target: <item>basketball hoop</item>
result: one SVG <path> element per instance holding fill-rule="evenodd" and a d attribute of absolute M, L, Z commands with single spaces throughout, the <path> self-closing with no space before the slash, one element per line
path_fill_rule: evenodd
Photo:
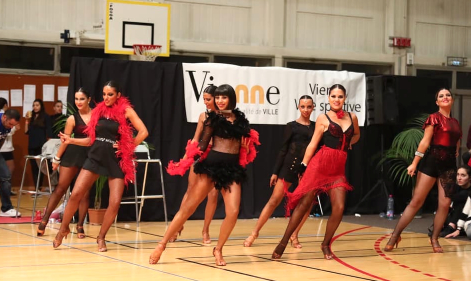
<path fill-rule="evenodd" d="M 134 44 L 133 47 L 136 58 L 141 61 L 154 61 L 161 51 L 161 46 L 159 45 L 152 45 L 138 44 Z"/>

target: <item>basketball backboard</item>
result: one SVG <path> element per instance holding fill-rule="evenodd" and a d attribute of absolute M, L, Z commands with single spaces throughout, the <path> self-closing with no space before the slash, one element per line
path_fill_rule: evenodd
<path fill-rule="evenodd" d="M 162 46 L 160 56 L 169 56 L 170 48 L 170 4 L 165 4 L 149 2 L 144 2 L 117 0 L 107 0 L 106 36 L 105 39 L 105 53 L 134 55 L 133 44 L 143 44 L 158 45 Z"/>

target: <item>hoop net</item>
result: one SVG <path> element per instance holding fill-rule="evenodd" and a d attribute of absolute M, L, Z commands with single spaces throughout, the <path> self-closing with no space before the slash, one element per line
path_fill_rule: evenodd
<path fill-rule="evenodd" d="M 152 45 L 138 44 L 134 44 L 133 47 L 136 58 L 141 61 L 154 61 L 161 51 L 161 46 L 159 45 Z"/>

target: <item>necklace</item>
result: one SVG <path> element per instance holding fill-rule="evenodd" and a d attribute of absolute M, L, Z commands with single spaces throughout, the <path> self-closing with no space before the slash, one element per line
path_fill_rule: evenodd
<path fill-rule="evenodd" d="M 338 119 L 342 119 L 343 118 L 345 114 L 343 110 L 344 109 L 340 109 L 336 111 L 332 110 L 336 115 Z"/>

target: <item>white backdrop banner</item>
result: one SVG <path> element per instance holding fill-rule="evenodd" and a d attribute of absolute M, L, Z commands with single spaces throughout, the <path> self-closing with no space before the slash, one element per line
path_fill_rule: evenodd
<path fill-rule="evenodd" d="M 299 98 L 304 95 L 310 95 L 313 99 L 316 107 L 310 119 L 315 120 L 320 114 L 327 112 L 330 108 L 328 101 L 328 89 L 334 84 L 341 84 L 347 89 L 347 99 L 344 107 L 344 111 L 353 112 L 357 115 L 360 127 L 364 125 L 366 112 L 365 104 L 366 94 L 365 74 L 343 71 L 319 71 L 301 70 L 278 67 L 243 67 L 225 64 L 209 63 L 187 64 L 183 63 L 185 101 L 187 121 L 196 123 L 200 113 L 206 110 L 203 100 L 203 91 L 210 83 L 218 86 L 222 84 L 229 84 L 236 90 L 237 100 L 237 107 L 244 112 L 251 124 L 275 124 L 282 125 L 299 118 L 298 103 Z"/>

